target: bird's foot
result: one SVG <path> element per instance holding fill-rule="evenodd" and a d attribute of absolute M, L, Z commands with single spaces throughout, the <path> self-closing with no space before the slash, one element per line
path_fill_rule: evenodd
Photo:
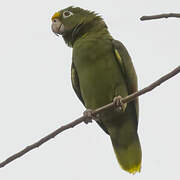
<path fill-rule="evenodd" d="M 83 114 L 83 115 L 87 118 L 83 121 L 87 124 L 92 122 L 92 119 L 95 119 L 93 120 L 98 121 L 99 114 L 95 115 L 93 115 L 93 110 L 89 109 L 88 109 L 84 111 Z"/>
<path fill-rule="evenodd" d="M 127 104 L 128 103 L 123 103 L 122 101 L 122 97 L 120 96 L 116 96 L 118 97 L 114 97 L 113 102 L 114 105 L 117 111 L 119 111 L 124 112 L 126 108 Z"/>
<path fill-rule="evenodd" d="M 93 112 L 91 109 L 88 109 L 84 111 L 83 114 L 86 118 L 84 121 L 85 124 L 91 123 L 93 118 L 93 114 L 92 116 Z"/>

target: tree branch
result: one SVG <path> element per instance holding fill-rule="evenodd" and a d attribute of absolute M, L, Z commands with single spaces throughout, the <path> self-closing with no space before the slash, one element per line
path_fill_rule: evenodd
<path fill-rule="evenodd" d="M 22 156 L 28 152 L 40 146 L 46 142 L 53 138 L 60 133 L 68 129 L 72 128 L 77 125 L 83 122 L 86 118 L 85 116 L 81 116 L 81 117 L 72 122 L 62 126 L 53 132 L 46 136 L 41 139 L 33 144 L 26 147 L 26 148 L 19 152 L 11 156 L 4 161 L 0 163 L 0 168 L 4 167 L 4 166 L 18 158 Z M 180 66 L 174 69 L 174 70 L 167 74 L 162 77 L 150 85 L 141 90 L 134 93 L 122 99 L 123 104 L 124 103 L 128 103 L 130 102 L 139 96 L 144 94 L 152 90 L 158 86 L 162 83 L 166 81 L 174 76 L 180 72 Z M 93 111 L 93 115 L 96 115 L 105 111 L 110 108 L 112 108 L 114 107 L 113 103 L 110 103 Z"/>
<path fill-rule="evenodd" d="M 139 19 L 142 21 L 149 20 L 157 19 L 166 18 L 172 17 L 176 18 L 180 18 L 180 14 L 178 13 L 165 13 L 167 14 L 163 14 L 148 16 L 143 16 Z"/>

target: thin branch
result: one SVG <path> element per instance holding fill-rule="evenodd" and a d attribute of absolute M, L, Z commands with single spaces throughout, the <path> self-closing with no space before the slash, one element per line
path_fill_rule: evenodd
<path fill-rule="evenodd" d="M 157 19 L 166 18 L 172 17 L 176 18 L 180 18 L 180 14 L 178 13 L 165 13 L 167 14 L 163 14 L 148 16 L 143 16 L 139 19 L 142 21 L 149 20 Z"/>
<path fill-rule="evenodd" d="M 60 127 L 60 128 L 51 133 L 33 144 L 27 147 L 21 151 L 11 156 L 4 161 L 0 163 L 0 168 L 4 167 L 4 166 L 18 158 L 22 156 L 28 152 L 40 146 L 46 142 L 53 138 L 60 133 L 68 129 L 72 128 L 77 125 L 81 123 L 86 120 L 86 118 L 85 116 L 81 116 L 81 117 L 70 123 Z M 178 66 L 178 67 L 166 75 L 162 77 L 150 85 L 141 90 L 134 93 L 122 99 L 123 104 L 124 103 L 128 103 L 130 102 L 139 96 L 144 94 L 152 90 L 158 86 L 162 83 L 166 81 L 174 76 L 180 72 L 180 66 Z M 113 103 L 110 103 L 93 111 L 93 115 L 96 115 L 103 112 L 108 109 L 114 107 Z"/>

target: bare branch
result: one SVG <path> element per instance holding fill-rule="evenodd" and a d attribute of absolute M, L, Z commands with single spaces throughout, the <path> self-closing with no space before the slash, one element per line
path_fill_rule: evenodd
<path fill-rule="evenodd" d="M 178 13 L 165 13 L 167 14 L 163 14 L 148 16 L 143 16 L 139 19 L 142 21 L 149 20 L 157 19 L 166 18 L 172 17 L 176 18 L 180 18 L 180 14 Z"/>
<path fill-rule="evenodd" d="M 31 145 L 26 147 L 26 148 L 19 152 L 11 156 L 4 161 L 0 163 L 0 168 L 4 167 L 4 166 L 18 158 L 22 156 L 28 152 L 36 148 L 53 138 L 60 133 L 68 129 L 72 128 L 77 125 L 83 122 L 86 118 L 87 117 L 82 116 L 74 121 L 61 127 L 48 135 L 44 137 L 38 141 Z M 159 85 L 164 82 L 171 78 L 180 72 L 180 66 L 178 66 L 178 67 L 166 75 L 162 77 L 150 85 L 141 90 L 134 93 L 122 99 L 122 103 L 126 103 L 130 102 L 139 96 L 144 94 L 152 90 Z M 95 115 L 99 113 L 101 113 L 110 108 L 112 108 L 114 107 L 113 103 L 110 103 L 93 111 L 93 115 Z"/>

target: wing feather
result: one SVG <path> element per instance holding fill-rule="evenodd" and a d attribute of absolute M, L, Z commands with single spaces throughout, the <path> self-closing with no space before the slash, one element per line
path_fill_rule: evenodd
<path fill-rule="evenodd" d="M 128 92 L 128 94 L 131 94 L 137 91 L 138 89 L 137 77 L 133 64 L 131 60 L 131 58 L 127 50 L 123 44 L 120 41 L 114 40 L 111 42 L 113 43 L 115 55 L 117 60 L 119 64 L 125 80 L 127 86 Z M 132 102 L 136 112 L 137 120 L 138 122 L 139 111 L 139 107 L 138 98 L 137 98 L 133 101 Z"/>
<path fill-rule="evenodd" d="M 80 100 L 83 104 L 85 107 L 85 104 L 81 94 L 80 86 L 79 81 L 78 75 L 74 65 L 74 63 L 72 63 L 71 70 L 71 80 L 73 88 L 76 94 Z M 109 134 L 107 129 L 101 121 L 97 121 L 97 122 L 102 129 L 108 134 Z"/>

